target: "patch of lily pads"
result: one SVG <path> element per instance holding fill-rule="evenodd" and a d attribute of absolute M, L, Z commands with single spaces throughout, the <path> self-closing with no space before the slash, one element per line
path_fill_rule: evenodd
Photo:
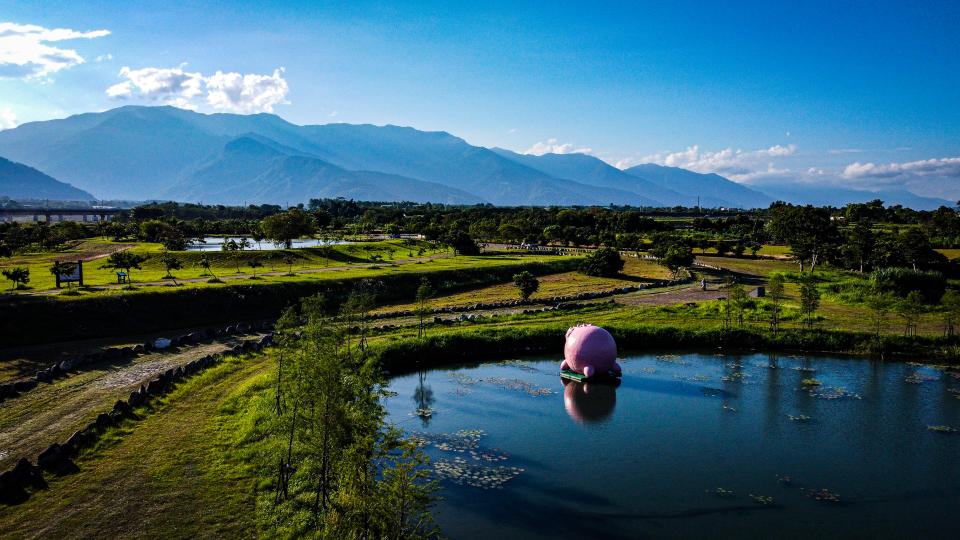
<path fill-rule="evenodd" d="M 483 430 L 474 429 L 440 434 L 418 433 L 410 434 L 409 439 L 422 447 L 430 446 L 442 452 L 469 455 L 469 460 L 459 454 L 451 459 L 440 459 L 433 461 L 434 472 L 440 477 L 456 484 L 485 489 L 501 489 L 506 482 L 518 476 L 525 469 L 503 465 L 495 466 L 485 464 L 505 461 L 510 458 L 510 453 L 494 448 L 485 448 L 480 445 L 480 441 L 486 434 Z"/>

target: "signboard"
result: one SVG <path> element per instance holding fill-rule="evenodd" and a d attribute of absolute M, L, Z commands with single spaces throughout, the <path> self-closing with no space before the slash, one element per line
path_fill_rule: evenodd
<path fill-rule="evenodd" d="M 69 274 L 60 274 L 56 275 L 56 285 L 58 289 L 62 283 L 74 282 L 78 282 L 80 286 L 83 286 L 83 276 L 82 261 L 78 260 L 75 264 L 73 272 Z"/>

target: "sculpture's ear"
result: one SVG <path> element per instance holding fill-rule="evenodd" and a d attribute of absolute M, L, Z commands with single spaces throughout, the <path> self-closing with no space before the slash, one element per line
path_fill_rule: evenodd
<path fill-rule="evenodd" d="M 572 332 L 573 332 L 576 327 L 569 327 L 567 331 L 565 337 L 567 337 L 568 338 Z"/>

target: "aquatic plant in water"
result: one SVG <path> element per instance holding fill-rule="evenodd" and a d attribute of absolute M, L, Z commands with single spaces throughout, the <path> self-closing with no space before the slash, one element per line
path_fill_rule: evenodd
<path fill-rule="evenodd" d="M 818 386 L 822 385 L 822 381 L 816 379 L 810 378 L 806 378 L 801 381 L 801 385 L 808 386 Z"/>
<path fill-rule="evenodd" d="M 927 428 L 929 430 L 942 433 L 957 433 L 959 430 L 953 427 L 944 425 L 928 425 Z"/>
<path fill-rule="evenodd" d="M 532 397 L 539 397 L 554 394 L 557 392 L 549 388 L 539 387 L 532 383 L 519 379 L 512 379 L 495 377 L 477 379 L 481 382 L 490 383 L 507 390 L 518 391 L 526 394 Z"/>
<path fill-rule="evenodd" d="M 451 460 L 438 460 L 434 462 L 434 472 L 441 478 L 449 480 L 457 485 L 465 485 L 482 489 L 502 489 L 503 484 L 517 477 L 524 469 L 516 467 L 506 466 L 490 467 L 471 464 L 464 459 L 458 457 Z"/>
<path fill-rule="evenodd" d="M 787 417 L 792 421 L 803 422 L 807 422 L 813 419 L 809 416 L 805 415 L 802 414 L 798 415 L 787 414 Z"/>
<path fill-rule="evenodd" d="M 519 475 L 524 469 L 505 465 L 497 466 L 483 465 L 482 462 L 501 462 L 509 459 L 510 453 L 494 448 L 482 448 L 479 443 L 486 434 L 483 430 L 473 429 L 469 430 L 461 430 L 451 434 L 447 433 L 436 434 L 414 433 L 408 437 L 420 447 L 431 446 L 441 451 L 469 455 L 472 461 L 468 461 L 465 457 L 457 456 L 452 459 L 440 459 L 433 462 L 434 470 L 438 477 L 449 480 L 459 485 L 466 485 L 483 489 L 501 489 L 503 484 Z"/>
<path fill-rule="evenodd" d="M 709 489 L 704 492 L 710 494 L 723 498 L 728 498 L 733 496 L 734 492 L 721 487 L 717 487 L 717 488 L 711 490 Z"/>
<path fill-rule="evenodd" d="M 675 354 L 663 354 L 655 356 L 657 361 L 658 361 L 680 365 L 685 365 L 688 363 L 686 361 L 682 360 L 680 356 Z"/>
<path fill-rule="evenodd" d="M 513 359 L 515 360 L 506 360 L 495 363 L 499 366 L 504 366 L 515 367 L 528 372 L 538 372 L 542 371 L 535 367 L 528 361 L 519 360 Z"/>
<path fill-rule="evenodd" d="M 766 505 L 773 503 L 773 498 L 769 496 L 756 495 L 751 493 L 749 497 L 759 504 Z"/>
<path fill-rule="evenodd" d="M 809 388 L 809 395 L 812 397 L 831 400 L 844 398 L 857 399 L 862 399 L 861 395 L 848 391 L 844 387 L 830 386 L 814 386 Z"/>
<path fill-rule="evenodd" d="M 723 410 L 725 410 L 731 412 L 736 412 L 736 409 L 729 405 L 725 404 L 722 405 Z"/>
<path fill-rule="evenodd" d="M 840 495 L 831 491 L 826 488 L 819 489 L 814 489 L 806 490 L 806 494 L 808 497 L 818 501 L 825 502 L 836 503 L 840 502 Z"/>
<path fill-rule="evenodd" d="M 934 381 L 939 380 L 939 377 L 933 375 L 925 374 L 918 370 L 914 372 L 903 380 L 908 383 L 915 384 L 919 384 L 926 381 Z"/>

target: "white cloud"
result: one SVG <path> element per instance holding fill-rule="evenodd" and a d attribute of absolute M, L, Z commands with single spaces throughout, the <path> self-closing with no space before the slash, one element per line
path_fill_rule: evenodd
<path fill-rule="evenodd" d="M 17 121 L 16 116 L 12 110 L 12 109 L 8 107 L 4 107 L 0 112 L 0 130 L 7 129 L 11 129 L 17 127 Z"/>
<path fill-rule="evenodd" d="M 573 153 L 592 154 L 592 149 L 588 148 L 575 148 L 572 143 L 558 144 L 558 139 L 552 138 L 544 142 L 537 142 L 522 154 L 526 154 L 539 156 L 550 153 L 559 154 L 568 154 Z"/>
<path fill-rule="evenodd" d="M 698 145 L 692 146 L 683 151 L 672 153 L 667 152 L 646 156 L 640 159 L 638 163 L 654 163 L 667 166 L 682 168 L 701 173 L 716 173 L 721 174 L 734 181 L 745 181 L 759 175 L 784 174 L 790 171 L 786 169 L 777 169 L 769 160 L 794 155 L 797 146 L 792 144 L 787 146 L 775 145 L 768 148 L 752 151 L 735 150 L 730 148 L 714 152 L 702 151 Z M 616 167 L 625 168 L 635 163 L 635 159 L 627 158 L 616 163 Z"/>
<path fill-rule="evenodd" d="M 187 109 L 196 109 L 205 104 L 216 110 L 244 113 L 273 112 L 274 105 L 290 103 L 285 99 L 290 87 L 282 76 L 283 68 L 276 69 L 272 75 L 244 74 L 233 72 L 226 73 L 219 71 L 207 77 L 198 72 L 184 71 L 185 63 L 176 68 L 146 68 L 135 70 L 123 66 L 118 76 L 127 80 L 109 87 L 106 92 L 111 98 L 124 99 L 136 96 Z"/>
<path fill-rule="evenodd" d="M 24 78 L 43 77 L 69 67 L 83 63 L 84 59 L 76 50 L 56 47 L 48 43 L 79 39 L 91 39 L 105 36 L 111 33 L 107 30 L 99 30 L 84 32 L 61 28 L 49 29 L 35 25 L 23 25 L 10 22 L 0 22 L 0 78 Z"/>
<path fill-rule="evenodd" d="M 338 110 L 333 110 L 330 114 L 329 112 L 329 117 L 334 117 L 338 116 L 339 113 Z"/>
<path fill-rule="evenodd" d="M 857 153 L 861 153 L 865 151 L 863 149 L 853 148 L 843 148 L 841 149 L 833 149 L 827 150 L 828 154 L 837 155 L 842 154 Z"/>
<path fill-rule="evenodd" d="M 113 58 L 112 54 L 107 53 L 109 54 L 101 54 L 94 58 L 95 63 L 96 62 L 102 62 L 110 60 L 114 59 Z"/>
<path fill-rule="evenodd" d="M 217 72 L 206 80 L 206 84 L 208 91 L 207 102 L 216 109 L 242 113 L 259 112 L 273 112 L 273 105 L 288 103 L 285 98 L 289 90 L 288 83 L 282 78 L 283 66 L 270 75 L 245 74 Z"/>
<path fill-rule="evenodd" d="M 841 175 L 847 179 L 874 179 L 872 180 L 895 178 L 903 176 L 936 177 L 960 177 L 960 156 L 950 158 L 932 159 L 901 163 L 891 163 L 884 165 L 877 165 L 871 162 L 865 163 L 856 162 L 847 166 Z"/>
<path fill-rule="evenodd" d="M 517 128 L 512 128 L 507 131 L 507 134 L 512 134 L 516 132 L 517 130 Z"/>

